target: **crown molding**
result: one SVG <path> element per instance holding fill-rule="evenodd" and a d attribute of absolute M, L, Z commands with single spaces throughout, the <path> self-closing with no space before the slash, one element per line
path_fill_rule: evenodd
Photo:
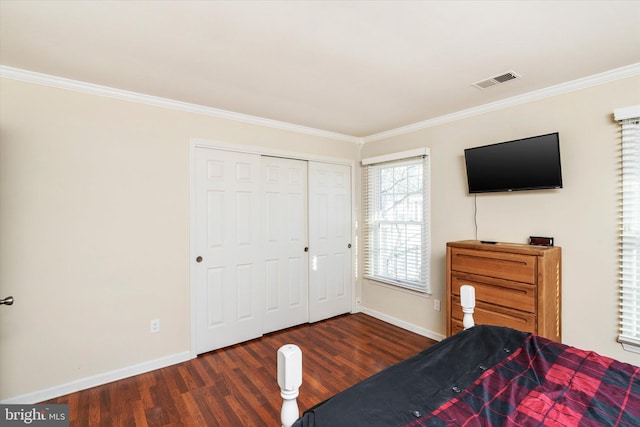
<path fill-rule="evenodd" d="M 12 79 L 85 93 L 155 106 L 231 120 L 313 136 L 322 137 L 330 139 L 358 144 L 362 144 L 362 138 L 279 121 L 220 109 L 193 104 L 115 88 L 55 76 L 7 66 L 0 65 L 0 77 Z"/>
<path fill-rule="evenodd" d="M 362 143 L 366 143 L 384 139 L 459 120 L 539 100 L 575 91 L 629 77 L 640 75 L 640 62 L 630 65 L 546 88 L 498 101 L 467 109 L 397 128 L 364 137 Z"/>
<path fill-rule="evenodd" d="M 625 78 L 640 75 L 640 62 L 630 65 L 513 97 L 426 120 L 364 137 L 357 137 L 240 113 L 209 107 L 103 86 L 1 65 L 0 72 L 1 77 L 107 97 L 209 116 L 278 129 L 362 145 L 367 143 L 413 132 L 451 122 L 571 92 Z"/>

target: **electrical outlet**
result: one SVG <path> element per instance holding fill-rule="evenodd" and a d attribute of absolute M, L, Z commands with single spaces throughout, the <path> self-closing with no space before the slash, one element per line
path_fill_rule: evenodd
<path fill-rule="evenodd" d="M 441 309 L 441 301 L 438 299 L 434 299 L 434 310 L 436 311 L 440 311 Z"/>
<path fill-rule="evenodd" d="M 150 323 L 150 332 L 153 334 L 159 333 L 160 331 L 160 320 L 158 319 L 152 319 Z"/>

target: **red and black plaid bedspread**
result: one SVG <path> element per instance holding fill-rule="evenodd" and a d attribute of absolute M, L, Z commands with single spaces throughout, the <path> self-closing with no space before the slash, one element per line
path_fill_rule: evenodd
<path fill-rule="evenodd" d="M 405 426 L 563 426 L 640 426 L 640 368 L 586 351 L 554 342 L 531 334 L 521 346 L 501 362 L 487 370 L 471 385 L 433 412 L 420 417 Z"/>
<path fill-rule="evenodd" d="M 640 368 L 530 334 L 503 327 L 480 325 L 454 335 L 397 364 L 382 371 L 307 410 L 293 426 L 298 427 L 335 427 L 502 426 L 640 426 Z"/>

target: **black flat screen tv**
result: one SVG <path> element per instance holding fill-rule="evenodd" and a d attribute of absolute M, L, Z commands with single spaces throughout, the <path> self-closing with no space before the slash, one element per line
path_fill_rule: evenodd
<path fill-rule="evenodd" d="M 562 188 L 562 180 L 558 132 L 478 147 L 470 148 L 464 150 L 469 193 L 504 192 L 513 191 L 543 189 L 555 189 Z"/>

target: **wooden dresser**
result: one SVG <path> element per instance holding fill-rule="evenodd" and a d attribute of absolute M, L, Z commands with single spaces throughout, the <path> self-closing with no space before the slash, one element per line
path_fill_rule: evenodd
<path fill-rule="evenodd" d="M 474 315 L 475 323 L 505 326 L 524 331 L 533 332 L 541 336 L 557 341 L 561 341 L 561 248 L 508 243 L 485 244 L 474 240 L 447 243 L 447 336 L 451 335 L 463 329 L 459 290 L 461 285 L 466 284 L 475 286 L 476 304 Z"/>

